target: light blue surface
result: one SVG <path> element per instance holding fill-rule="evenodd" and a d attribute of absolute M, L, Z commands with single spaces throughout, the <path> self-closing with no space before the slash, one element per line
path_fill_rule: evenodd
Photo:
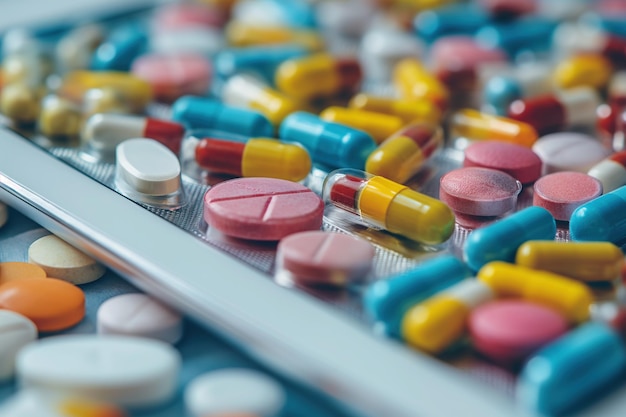
<path fill-rule="evenodd" d="M 570 233 L 573 240 L 580 241 L 606 241 L 621 245 L 626 239 L 626 185 L 597 198 L 578 207 L 572 214 L 570 221 Z"/>

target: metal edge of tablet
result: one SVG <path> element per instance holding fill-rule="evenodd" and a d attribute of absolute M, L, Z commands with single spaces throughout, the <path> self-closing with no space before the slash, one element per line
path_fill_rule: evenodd
<path fill-rule="evenodd" d="M 444 417 L 469 414 L 490 417 L 522 414 L 511 401 L 451 367 L 392 342 L 374 336 L 365 328 L 310 297 L 276 285 L 259 272 L 212 247 L 84 175 L 13 132 L 0 128 L 0 198 L 51 231 L 95 257 L 145 291 L 162 299 L 225 335 L 254 356 L 285 373 L 332 396 L 367 417 Z"/>

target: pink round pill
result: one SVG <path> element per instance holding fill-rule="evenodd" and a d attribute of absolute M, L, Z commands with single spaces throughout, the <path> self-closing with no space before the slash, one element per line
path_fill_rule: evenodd
<path fill-rule="evenodd" d="M 491 169 L 474 167 L 468 167 L 450 171 L 441 178 L 440 183 L 439 199 L 447 204 L 453 211 L 474 216 L 498 216 L 516 208 L 517 197 L 522 188 L 521 183 L 511 176 L 503 172 Z"/>
<path fill-rule="evenodd" d="M 538 349 L 566 332 L 568 328 L 566 319 L 556 311 L 542 305 L 520 300 L 497 300 L 483 305 L 475 309 L 470 315 L 468 325 L 473 344 L 476 350 L 485 356 L 497 362 L 511 363 L 524 359 Z"/>
<path fill-rule="evenodd" d="M 465 150 L 464 167 L 480 167 L 493 169 L 507 173 L 519 181 L 523 184 L 531 183 L 535 181 L 541 176 L 542 168 L 542 162 L 538 155 L 530 149 L 520 145 L 496 141 L 480 141 L 472 144 Z"/>
<path fill-rule="evenodd" d="M 224 12 L 216 7 L 211 7 L 199 4 L 186 3 L 174 4 L 164 6 L 158 9 L 153 19 L 155 30 L 168 30 L 188 27 L 191 26 L 222 27 L 225 23 L 227 19 Z"/>
<path fill-rule="evenodd" d="M 584 173 L 568 171 L 564 171 L 547 175 L 539 179 L 534 185 L 533 205 L 542 207 L 546 209 L 553 215 L 556 220 L 565 221 L 569 221 L 571 215 L 576 208 L 585 203 L 602 195 L 603 190 L 600 181 Z"/>
<path fill-rule="evenodd" d="M 466 36 L 446 36 L 434 42 L 431 48 L 430 56 L 433 68 L 474 68 L 480 65 L 491 63 L 503 63 L 507 61 L 507 57 L 503 50 L 492 48 L 486 48 L 475 41 L 472 37 Z"/>
<path fill-rule="evenodd" d="M 204 218 L 208 225 L 228 236 L 251 240 L 276 241 L 288 235 L 303 231 L 320 229 L 323 217 L 324 203 L 313 191 L 297 183 L 285 180 L 269 178 L 256 178 L 239 178 L 226 181 L 214 186 L 208 190 L 204 197 Z"/>
<path fill-rule="evenodd" d="M 328 285 L 341 286 L 363 279 L 371 268 L 375 252 L 373 245 L 363 239 L 344 234 L 320 231 L 309 231 L 293 234 L 281 240 L 277 249 L 277 265 L 278 271 L 287 271 L 294 282 L 311 285 Z"/>

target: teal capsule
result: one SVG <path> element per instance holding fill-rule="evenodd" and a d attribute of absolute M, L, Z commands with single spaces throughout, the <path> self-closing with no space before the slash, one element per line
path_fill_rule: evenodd
<path fill-rule="evenodd" d="M 571 238 L 577 241 L 607 241 L 615 244 L 620 245 L 626 241 L 626 185 L 603 195 L 580 206 L 571 214 L 569 226 Z"/>
<path fill-rule="evenodd" d="M 545 208 L 533 206 L 524 209 L 505 218 L 487 226 L 473 231 L 466 240 L 463 250 L 464 259 L 472 270 L 477 271 L 485 264 L 492 261 L 502 261 L 514 263 L 517 249 L 525 242 L 531 240 L 553 240 L 556 234 L 556 223 L 554 218 Z"/>
<path fill-rule="evenodd" d="M 425 262 L 414 268 L 403 273 L 384 280 L 377 281 L 369 286 L 364 295 L 364 302 L 367 312 L 387 336 L 401 338 L 401 324 L 406 311 L 416 304 L 426 299 L 436 293 L 470 276 L 471 272 L 460 260 L 452 256 L 445 256 Z"/>

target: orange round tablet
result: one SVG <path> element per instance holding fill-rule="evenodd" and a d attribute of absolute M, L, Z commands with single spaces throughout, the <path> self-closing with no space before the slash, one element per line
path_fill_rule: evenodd
<path fill-rule="evenodd" d="M 30 279 L 10 281 L 0 286 L 0 308 L 7 309 L 22 314 L 34 322 L 39 331 L 47 332 L 63 330 L 72 326 L 81 321 L 85 313 L 85 297 L 82 290 L 70 283 L 53 278 L 45 279 Z"/>
<path fill-rule="evenodd" d="M 0 285 L 10 281 L 17 280 L 35 278 L 46 278 L 47 275 L 44 269 L 36 265 L 24 262 L 0 262 Z"/>

